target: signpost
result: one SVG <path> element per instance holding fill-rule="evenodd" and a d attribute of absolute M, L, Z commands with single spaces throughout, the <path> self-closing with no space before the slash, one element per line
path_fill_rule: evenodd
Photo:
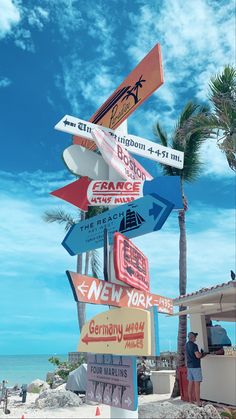
<path fill-rule="evenodd" d="M 82 136 L 75 138 L 80 138 L 80 145 L 89 149 L 92 150 L 96 149 L 96 144 L 93 139 L 92 130 L 98 128 L 105 132 L 110 134 L 114 139 L 116 141 L 130 152 L 155 161 L 181 169 L 183 168 L 184 156 L 184 152 L 170 148 L 141 137 L 130 134 L 123 135 L 114 130 L 98 125 L 92 123 L 66 114 L 55 126 L 54 128 L 58 130 L 69 134 Z"/>
<path fill-rule="evenodd" d="M 145 291 L 149 291 L 150 286 L 149 279 L 149 274 L 148 259 L 130 240 L 120 233 L 116 232 L 114 235 L 114 244 L 113 248 L 114 254 L 114 266 L 116 277 L 116 279 L 125 283 L 135 288 Z"/>
<path fill-rule="evenodd" d="M 94 317 L 83 326 L 80 337 L 80 341 L 78 347 L 78 352 L 90 352 L 104 354 L 133 355 L 147 356 L 151 355 L 151 340 L 150 329 L 151 325 L 150 312 L 146 310 L 129 308 L 118 308 L 101 313 Z"/>
<path fill-rule="evenodd" d="M 107 305 L 117 307 L 139 308 L 144 309 L 148 309 L 154 306 L 158 306 L 158 313 L 173 314 L 173 300 L 169 298 L 154 294 L 144 291 L 114 283 L 101 280 L 76 273 L 74 272 L 66 271 L 71 286 L 75 301 L 78 302 Z"/>
<path fill-rule="evenodd" d="M 143 168 L 141 164 L 130 155 L 128 151 L 115 140 L 111 136 L 110 134 L 104 132 L 100 129 L 92 130 L 92 134 L 99 149 L 103 157 L 107 164 L 111 165 L 122 178 L 127 179 L 136 180 L 134 179 L 143 180 L 150 180 L 154 178 Z"/>
<path fill-rule="evenodd" d="M 118 127 L 122 122 L 128 118 L 135 109 L 139 106 L 159 87 L 163 84 L 163 75 L 160 44 L 157 44 L 144 58 L 107 100 L 95 113 L 90 119 L 91 122 L 114 129 Z M 81 144 L 81 140 L 76 137 L 74 139 L 74 143 Z"/>
<path fill-rule="evenodd" d="M 138 405 L 138 395 L 136 369 L 136 357 L 109 355 L 104 355 L 88 354 L 87 361 L 87 381 L 86 400 L 93 401 L 129 410 L 136 410 Z"/>
<path fill-rule="evenodd" d="M 61 188 L 51 192 L 51 194 L 68 202 L 78 207 L 84 211 L 88 211 L 88 206 L 109 206 L 120 205 L 134 200 L 150 194 L 156 193 L 166 199 L 174 203 L 174 209 L 183 209 L 183 202 L 181 194 L 180 181 L 180 176 L 159 176 L 150 181 L 116 181 L 102 180 L 92 181 L 87 178 L 89 177 L 83 177 Z"/>
<path fill-rule="evenodd" d="M 62 243 L 66 250 L 72 255 L 74 255 L 98 248 L 103 246 L 103 232 L 105 226 L 108 231 L 110 245 L 113 243 L 113 234 L 117 231 L 125 234 L 129 238 L 135 237 L 159 230 L 163 225 L 173 208 L 174 204 L 162 198 L 155 194 L 148 195 L 135 201 L 132 203 L 126 204 L 105 212 L 89 219 L 84 220 L 72 226 L 68 232 Z"/>

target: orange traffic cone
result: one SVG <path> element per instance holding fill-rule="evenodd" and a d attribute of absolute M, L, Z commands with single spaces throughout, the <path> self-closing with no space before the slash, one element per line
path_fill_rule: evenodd
<path fill-rule="evenodd" d="M 97 406 L 95 416 L 100 416 L 101 414 L 99 406 L 98 408 Z"/>

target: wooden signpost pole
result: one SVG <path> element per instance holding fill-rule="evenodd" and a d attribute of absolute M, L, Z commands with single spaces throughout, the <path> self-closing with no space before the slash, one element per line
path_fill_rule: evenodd
<path fill-rule="evenodd" d="M 110 418 L 113 419 L 118 418 L 123 419 L 133 418 L 137 419 L 138 417 L 138 408 L 134 411 L 119 408 L 112 406 L 110 408 Z M 117 134 L 127 135 L 128 132 L 127 127 L 127 120 L 125 120 L 116 130 Z M 120 180 L 119 176 L 115 170 L 110 166 L 109 167 L 109 180 L 111 180 L 115 181 Z M 109 280 L 113 283 L 117 282 L 114 275 L 114 270 L 110 269 L 110 276 Z M 113 256 L 112 258 L 113 250 L 113 246 L 110 246 L 109 255 L 109 262 L 110 260 L 109 266 L 111 265 L 111 261 L 113 261 Z M 136 362 L 136 356 L 135 358 L 134 356 L 135 360 Z M 124 282 L 123 285 L 125 285 Z"/>

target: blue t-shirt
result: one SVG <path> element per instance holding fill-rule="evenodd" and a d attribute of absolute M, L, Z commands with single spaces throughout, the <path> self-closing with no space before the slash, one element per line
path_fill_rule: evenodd
<path fill-rule="evenodd" d="M 195 356 L 195 352 L 198 351 L 198 345 L 193 342 L 189 341 L 186 343 L 186 347 L 187 365 L 188 368 L 200 368 L 200 359 L 199 359 Z"/>

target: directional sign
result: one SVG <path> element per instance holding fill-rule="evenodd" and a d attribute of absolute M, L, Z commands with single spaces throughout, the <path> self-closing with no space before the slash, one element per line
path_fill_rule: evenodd
<path fill-rule="evenodd" d="M 86 276 L 69 271 L 66 271 L 73 293 L 76 302 L 82 302 L 96 304 L 102 304 L 119 307 L 137 308 L 148 309 L 154 306 L 158 306 L 158 312 L 160 313 L 173 314 L 173 300 L 169 298 L 132 288 Z"/>
<path fill-rule="evenodd" d="M 105 132 L 107 132 L 120 144 L 130 152 L 155 161 L 181 169 L 183 168 L 184 156 L 184 152 L 170 148 L 141 137 L 130 134 L 123 135 L 119 134 L 115 131 L 72 116 L 66 115 L 55 125 L 55 129 L 74 135 L 79 135 L 82 137 L 75 137 L 81 139 L 79 144 L 92 150 L 96 149 L 96 145 L 93 140 L 92 130 L 97 128 L 101 129 Z"/>
<path fill-rule="evenodd" d="M 87 381 L 86 400 L 93 401 L 129 410 L 136 410 L 138 403 L 137 378 L 136 365 L 136 358 L 128 356 L 104 355 L 88 354 L 87 359 Z"/>
<path fill-rule="evenodd" d="M 120 233 L 116 232 L 114 235 L 114 245 L 113 249 L 114 253 L 114 266 L 116 277 L 116 279 L 125 283 L 140 290 L 149 291 L 150 286 L 149 279 L 149 274 L 148 259 L 130 240 Z"/>
<path fill-rule="evenodd" d="M 174 204 L 162 198 L 156 194 L 152 194 L 139 199 L 131 203 L 119 206 L 89 219 L 84 220 L 72 226 L 68 232 L 62 243 L 66 250 L 72 255 L 78 254 L 98 248 L 103 246 L 103 235 L 104 227 L 107 228 L 109 236 L 109 243 L 113 244 L 113 234 L 117 231 L 123 233 L 129 238 L 135 237 L 146 234 L 150 232 L 160 230 L 174 206 Z"/>
<path fill-rule="evenodd" d="M 77 175 L 83 176 L 87 176 L 92 179 L 108 179 L 109 175 L 109 169 L 107 164 L 105 163 L 103 158 L 97 154 L 82 147 L 77 145 L 72 145 L 64 150 L 63 154 L 63 158 L 66 165 L 71 172 Z"/>
<path fill-rule="evenodd" d="M 124 203 L 130 202 L 141 197 L 149 194 L 156 193 L 166 199 L 174 203 L 174 209 L 183 209 L 183 202 L 181 193 L 180 180 L 180 176 L 159 176 L 150 181 L 114 181 L 104 180 L 90 181 L 87 177 L 83 177 L 61 188 L 51 192 L 51 194 L 68 202 L 78 207 L 84 211 L 88 211 L 88 205 L 97 206 L 109 206 L 120 205 Z"/>
<path fill-rule="evenodd" d="M 90 119 L 91 122 L 114 129 L 116 128 L 139 106 L 159 87 L 163 84 L 163 76 L 160 45 L 158 43 L 144 58 L 115 91 Z M 74 138 L 74 142 L 76 142 L 78 138 Z"/>
<path fill-rule="evenodd" d="M 80 337 L 80 341 L 78 347 L 78 352 L 89 352 L 105 354 L 132 355 L 151 355 L 151 338 L 150 329 L 151 325 L 150 312 L 146 310 L 129 308 L 121 308 L 111 310 L 101 313 L 94 317 L 83 326 Z"/>
<path fill-rule="evenodd" d="M 143 180 L 149 180 L 154 179 L 142 166 L 139 162 L 132 157 L 127 150 L 115 140 L 111 136 L 109 133 L 106 133 L 100 129 L 92 130 L 92 134 L 99 149 L 103 157 L 107 164 L 111 166 L 116 170 L 119 175 L 125 179 L 129 179 L 134 180 L 134 179 Z"/>

